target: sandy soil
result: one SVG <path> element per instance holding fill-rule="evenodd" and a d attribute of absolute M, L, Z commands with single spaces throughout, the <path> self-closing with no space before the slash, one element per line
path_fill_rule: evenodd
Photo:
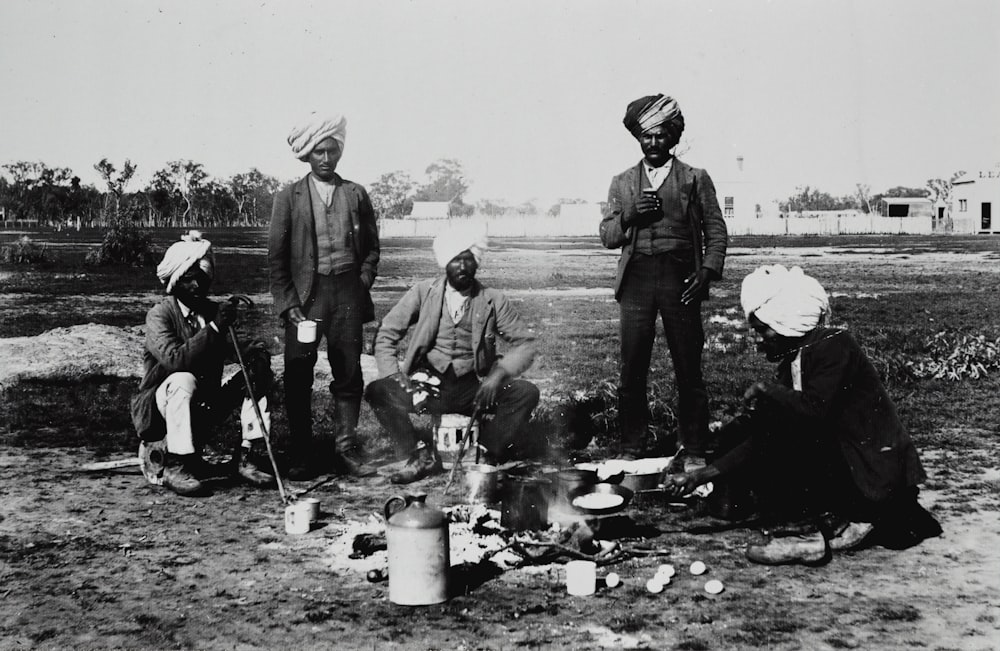
<path fill-rule="evenodd" d="M 995 586 L 1000 570 L 1000 513 L 995 498 L 981 489 L 997 477 L 965 476 L 945 491 L 926 490 L 922 500 L 940 517 L 946 535 L 901 552 L 877 548 L 838 555 L 826 566 L 767 568 L 748 564 L 741 551 L 758 534 L 742 529 L 710 534 L 664 533 L 651 541 L 669 552 L 661 557 L 628 560 L 613 566 L 625 584 L 590 597 L 567 596 L 561 565 L 507 570 L 443 605 L 416 608 L 389 603 L 386 583 L 370 584 L 361 570 L 346 569 L 329 557 L 343 531 L 381 511 L 384 497 L 399 492 L 383 478 L 328 484 L 314 490 L 325 510 L 318 528 L 303 536 L 286 535 L 277 493 L 221 484 L 208 499 L 185 499 L 146 484 L 134 469 L 89 474 L 80 470 L 81 452 L 71 448 L 0 451 L 4 493 L 0 514 L 0 648 L 274 649 L 278 648 L 417 649 L 585 648 L 776 649 L 876 648 L 993 649 L 1000 641 L 1000 597 Z M 713 522 L 690 512 L 653 505 L 629 511 L 633 519 L 667 530 Z M 696 559 L 708 563 L 709 573 L 699 578 L 681 572 L 660 596 L 647 594 L 642 586 L 662 561 L 684 568 Z M 722 580 L 727 589 L 716 597 L 701 590 L 708 577 Z M 421 484 L 440 505 L 442 477 Z M 956 497 L 967 505 L 960 509 L 945 503 Z M 938 459 L 928 459 L 932 476 Z"/>

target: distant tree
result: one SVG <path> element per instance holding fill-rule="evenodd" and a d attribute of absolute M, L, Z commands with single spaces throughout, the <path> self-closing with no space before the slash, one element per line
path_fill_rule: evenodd
<path fill-rule="evenodd" d="M 469 187 L 463 166 L 460 162 L 454 159 L 441 159 L 428 166 L 425 171 L 428 179 L 427 183 L 417 189 L 414 195 L 414 201 L 449 201 L 451 214 L 464 216 L 471 215 L 474 210 L 473 206 L 465 205 L 463 199 Z"/>
<path fill-rule="evenodd" d="M 137 168 L 128 158 L 124 162 L 121 171 L 117 170 L 116 166 L 105 157 L 93 166 L 106 184 L 109 194 L 105 203 L 105 219 L 118 219 L 122 211 L 122 200 L 126 187 L 134 175 Z"/>
<path fill-rule="evenodd" d="M 927 180 L 926 184 L 929 192 L 929 197 L 933 202 L 941 201 L 950 206 L 953 187 L 954 182 L 965 174 L 965 171 L 957 171 L 951 175 L 950 179 L 946 181 L 940 178 L 932 179 Z"/>
<path fill-rule="evenodd" d="M 859 183 L 856 186 L 855 196 L 859 207 L 865 213 L 870 214 L 873 212 L 873 208 L 870 185 Z"/>
<path fill-rule="evenodd" d="M 396 171 L 383 174 L 369 186 L 370 197 L 377 216 L 383 219 L 398 219 L 404 217 L 412 212 L 415 183 L 405 171 Z"/>
<path fill-rule="evenodd" d="M 235 175 L 228 180 L 227 184 L 237 208 L 237 215 L 247 225 L 265 222 L 269 214 L 273 196 L 281 183 L 275 178 L 264 174 L 256 168 L 251 168 L 249 172 Z M 263 220 L 260 214 L 262 208 L 267 210 Z"/>
<path fill-rule="evenodd" d="M 208 177 L 201 164 L 190 160 L 178 160 L 168 162 L 166 166 L 154 174 L 154 187 L 169 192 L 173 198 L 179 198 L 183 203 L 183 211 L 180 217 L 180 223 L 184 225 L 189 224 L 196 191 L 199 187 Z"/>
<path fill-rule="evenodd" d="M 458 161 L 453 159 L 441 159 L 428 166 L 425 171 L 428 179 L 427 183 L 417 189 L 413 199 L 420 201 L 461 201 L 469 187 L 462 164 Z"/>
<path fill-rule="evenodd" d="M 505 214 L 509 209 L 509 207 L 503 199 L 482 199 L 476 203 L 476 208 L 480 213 L 489 217 L 496 217 Z"/>
<path fill-rule="evenodd" d="M 781 211 L 793 213 L 811 211 L 840 210 L 854 209 L 858 206 L 854 197 L 836 197 L 809 186 L 801 186 L 796 188 L 796 193 L 780 204 Z"/>
<path fill-rule="evenodd" d="M 561 213 L 561 206 L 564 205 L 580 204 L 587 203 L 585 199 L 571 199 L 561 198 L 548 209 L 547 214 L 553 217 L 558 217 Z"/>
<path fill-rule="evenodd" d="M 72 172 L 67 168 L 50 168 L 42 162 L 20 161 L 2 166 L 5 172 L 12 180 L 4 185 L 1 201 L 9 210 L 9 217 L 21 219 L 36 219 L 41 223 L 55 222 L 64 218 L 71 206 L 70 200 Z"/>

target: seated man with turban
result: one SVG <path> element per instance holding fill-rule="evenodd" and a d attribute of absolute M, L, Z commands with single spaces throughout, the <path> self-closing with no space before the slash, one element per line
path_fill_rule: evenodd
<path fill-rule="evenodd" d="M 284 327 L 284 398 L 289 430 L 290 479 L 305 480 L 330 471 L 357 477 L 374 474 L 374 469 L 363 460 L 357 429 L 364 386 L 361 362 L 364 323 L 374 320 L 374 308 L 370 293 L 380 257 L 380 244 L 375 212 L 366 189 L 336 173 L 346 144 L 346 119 L 341 115 L 312 113 L 292 129 L 287 139 L 293 155 L 310 166 L 310 174 L 279 191 L 274 201 L 269 231 L 268 252 L 270 287 L 276 310 Z M 326 350 L 332 376 L 330 414 L 333 425 L 332 444 L 318 445 L 313 441 L 312 393 L 314 373 L 322 338 L 326 340 Z M 297 325 L 308 319 L 317 323 L 317 336 L 314 341 L 300 342 L 297 337 Z"/>
<path fill-rule="evenodd" d="M 876 539 L 886 546 L 905 547 L 940 533 L 939 524 L 917 503 L 918 484 L 926 478 L 915 448 L 874 366 L 848 331 L 823 326 L 829 308 L 827 295 L 821 284 L 799 269 L 774 265 L 759 268 L 744 279 L 741 294 L 742 308 L 759 338 L 758 349 L 778 365 L 775 379 L 755 382 L 744 394 L 744 411 L 719 431 L 721 456 L 706 467 L 671 477 L 668 487 L 676 494 L 685 494 L 718 477 L 741 478 L 751 489 L 763 518 L 777 523 L 797 523 L 764 545 L 751 545 L 746 554 L 751 561 L 767 564 L 796 563 L 817 564 L 827 560 L 830 551 L 852 550 Z"/>
<path fill-rule="evenodd" d="M 243 401 L 242 415 L 244 436 L 238 467 L 239 475 L 254 486 L 269 486 L 275 479 L 264 471 L 269 468 L 263 433 L 254 420 L 242 372 L 222 385 L 223 364 L 236 356 L 227 332 L 237 319 L 236 305 L 231 302 L 217 303 L 206 298 L 214 275 L 214 261 L 210 243 L 196 231 L 192 231 L 168 249 L 157 269 L 157 275 L 166 292 L 164 299 L 147 313 L 145 329 L 144 375 L 131 403 L 132 418 L 140 439 L 139 456 L 144 475 L 150 483 L 165 486 L 179 495 L 191 496 L 206 494 L 204 480 L 214 473 L 199 454 L 200 438 L 208 427 L 220 421 Z M 269 356 L 262 343 L 254 342 L 242 351 L 254 388 L 254 399 L 263 401 L 272 379 Z"/>
<path fill-rule="evenodd" d="M 396 439 L 397 453 L 410 455 L 406 466 L 390 478 L 393 483 L 406 484 L 443 471 L 434 439 L 420 436 L 408 416 L 416 411 L 411 374 L 424 373 L 437 388 L 420 405 L 431 413 L 490 414 L 480 421 L 480 444 L 485 447 L 490 462 L 497 463 L 526 454 L 526 441 L 520 440 L 540 396 L 536 385 L 516 377 L 529 368 L 535 356 L 535 339 L 510 302 L 499 290 L 484 287 L 475 277 L 488 243 L 484 229 L 470 224 L 450 228 L 436 237 L 432 247 L 438 264 L 444 271 L 443 276 L 424 280 L 413 286 L 384 318 L 375 340 L 375 354 L 380 378 L 369 385 L 365 394 L 383 428 Z M 400 344 L 409 332 L 409 341 L 401 361 L 399 357 Z M 504 356 L 497 355 L 497 339 L 508 344 Z"/>
<path fill-rule="evenodd" d="M 639 98 L 628 105 L 623 124 L 639 143 L 644 159 L 612 178 L 606 209 L 599 228 L 602 245 L 610 249 L 621 248 L 614 293 L 620 307 L 620 339 L 621 361 L 619 391 L 620 454 L 627 459 L 663 451 L 651 450 L 646 439 L 650 421 L 647 391 L 657 319 L 662 322 L 677 391 L 678 449 L 672 465 L 689 471 L 704 466 L 709 422 L 708 395 L 702 372 L 702 352 L 705 341 L 700 303 L 707 297 L 710 283 L 721 278 L 728 242 L 727 230 L 711 176 L 704 170 L 687 165 L 672 154 L 685 128 L 685 119 L 675 99 L 659 94 Z"/>

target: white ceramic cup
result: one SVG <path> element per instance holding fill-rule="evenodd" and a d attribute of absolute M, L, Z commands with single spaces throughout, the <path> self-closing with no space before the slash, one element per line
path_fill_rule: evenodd
<path fill-rule="evenodd" d="M 304 502 L 299 502 L 285 507 L 285 528 L 287 534 L 304 534 L 309 532 L 310 528 L 310 515 L 311 509 L 310 505 Z"/>
<path fill-rule="evenodd" d="M 319 519 L 320 509 L 320 500 L 316 498 L 303 498 L 299 501 L 309 506 L 309 518 L 310 522 L 315 522 Z"/>
<path fill-rule="evenodd" d="M 297 328 L 297 340 L 301 343 L 312 343 L 316 341 L 317 327 L 316 321 L 310 320 L 305 320 L 298 323 Z"/>
<path fill-rule="evenodd" d="M 570 595 L 579 596 L 585 596 L 594 594 L 596 590 L 596 563 L 592 561 L 580 560 L 574 560 L 566 563 L 566 579 L 567 591 Z"/>

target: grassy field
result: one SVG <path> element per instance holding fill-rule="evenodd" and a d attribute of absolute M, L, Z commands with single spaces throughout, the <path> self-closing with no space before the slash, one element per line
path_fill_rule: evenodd
<path fill-rule="evenodd" d="M 652 504 L 635 508 L 632 516 L 663 531 L 656 543 L 670 550 L 662 559 L 634 559 L 616 566 L 626 586 L 588 599 L 568 598 L 556 568 L 541 573 L 507 572 L 438 607 L 408 610 L 387 602 L 384 588 L 332 567 L 327 553 L 343 523 L 364 520 L 398 490 L 383 479 L 335 484 L 320 491 L 331 516 L 324 528 L 300 539 L 284 536 L 272 494 L 233 486 L 203 500 L 186 500 L 147 487 L 136 474 L 83 475 L 73 470 L 81 461 L 132 453 L 135 444 L 124 407 L 136 381 L 100 379 L 85 384 L 23 383 L 0 396 L 0 462 L 7 490 L 0 514 L 0 648 L 444 648 L 899 649 L 989 649 L 1000 639 L 1000 604 L 994 587 L 1000 559 L 1000 481 L 996 452 L 1000 436 L 1000 369 L 995 345 L 1000 337 L 1000 239 L 984 237 L 757 238 L 733 238 L 725 276 L 703 308 L 708 339 L 704 361 L 714 419 L 732 414 L 746 385 L 772 371 L 751 345 L 738 305 L 739 281 L 760 264 L 801 265 L 831 292 L 834 324 L 851 329 L 879 367 L 930 472 L 922 499 L 942 522 L 946 535 L 901 553 L 878 548 L 840 556 L 823 568 L 760 568 L 743 559 L 742 548 L 754 535 L 746 530 L 720 530 L 710 536 L 681 532 L 705 515 Z M 550 428 L 554 412 L 566 405 L 599 404 L 594 416 L 603 428 L 618 370 L 618 308 L 611 295 L 617 252 L 604 250 L 596 238 L 494 241 L 479 274 L 484 283 L 506 290 L 539 338 L 541 354 L 527 375 L 543 390 L 537 426 Z M 48 264 L 0 267 L 0 337 L 37 335 L 51 328 L 93 322 L 122 326 L 138 325 L 161 292 L 152 269 L 104 269 L 82 263 L 100 233 L 36 234 L 47 246 Z M 242 327 L 280 351 L 278 324 L 267 293 L 266 232 L 255 230 L 205 233 L 215 243 L 218 266 L 216 294 L 251 294 L 259 305 Z M 415 280 L 438 273 L 427 240 L 386 240 L 374 294 L 377 315 L 383 315 Z M 728 587 L 711 598 L 688 576 L 656 598 L 641 583 L 657 562 L 687 563 L 698 558 Z M 656 342 L 651 399 L 664 435 L 672 428 L 673 386 L 665 342 Z M 375 451 L 385 442 L 367 408 L 362 415 L 362 433 Z M 178 234 L 156 231 L 153 242 L 160 253 Z M 419 486 L 436 496 L 444 482 L 434 478 Z M 958 379 L 929 377 L 927 369 L 952 371 Z M 17 236 L 0 231 L 0 246 Z M 977 362 L 988 372 L 974 379 Z"/>

